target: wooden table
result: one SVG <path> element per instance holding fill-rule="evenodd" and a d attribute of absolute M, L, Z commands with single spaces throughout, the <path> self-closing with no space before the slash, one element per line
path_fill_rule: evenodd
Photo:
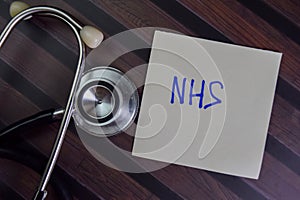
<path fill-rule="evenodd" d="M 300 199 L 300 193 L 300 1 L 296 0 L 238 0 L 224 0 L 220 1 L 200 0 L 165 1 L 159 0 L 142 1 L 138 0 L 108 0 L 78 1 L 64 0 L 40 1 L 26 0 L 30 5 L 40 5 L 45 4 L 58 7 L 69 12 L 84 23 L 99 27 L 104 33 L 106 38 L 123 31 L 134 28 L 150 26 L 170 28 L 188 35 L 253 47 L 283 52 L 283 58 L 278 81 L 262 168 L 259 180 L 240 178 L 181 166 L 173 165 L 151 173 L 137 174 L 126 173 L 109 168 L 96 160 L 83 146 L 72 125 L 68 131 L 56 169 L 69 188 L 75 199 L 189 199 Z M 53 19 L 41 18 L 19 24 L 0 51 L 0 128 L 47 108 L 64 107 L 71 82 L 76 62 L 77 50 L 75 39 L 63 23 Z M 41 176 L 27 167 L 16 162 L 0 158 L 0 199 L 30 199 Z M 48 124 L 43 122 L 17 131 L 18 137 L 26 139 L 13 139 L 1 141 L 1 146 L 21 150 L 25 155 L 39 155 L 40 166 L 44 167 L 55 137 L 59 123 Z M 112 65 L 125 71 L 147 62 L 150 50 L 139 52 L 133 52 L 120 57 Z M 0 27 L 3 28 L 10 18 L 8 13 L 9 1 L 0 1 Z M 110 139 L 115 143 L 129 150 L 132 144 L 132 137 L 121 134 Z M 59 199 L 50 187 L 49 199 Z M 145 71 L 139 75 L 142 80 L 145 75 Z"/>

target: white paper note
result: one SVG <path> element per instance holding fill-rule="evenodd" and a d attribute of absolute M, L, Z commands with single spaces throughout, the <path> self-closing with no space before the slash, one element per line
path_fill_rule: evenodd
<path fill-rule="evenodd" d="M 154 36 L 145 85 L 132 154 L 139 157 L 203 169 L 228 174 L 251 178 L 258 178 L 261 167 L 277 78 L 282 54 L 274 52 L 228 44 L 164 32 L 156 31 Z"/>

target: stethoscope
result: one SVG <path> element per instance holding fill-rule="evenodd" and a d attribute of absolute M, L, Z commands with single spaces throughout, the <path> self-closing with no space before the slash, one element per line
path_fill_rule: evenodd
<path fill-rule="evenodd" d="M 84 44 L 91 48 L 95 48 L 103 41 L 103 34 L 94 27 L 88 26 L 83 27 L 74 20 L 71 16 L 56 8 L 45 6 L 30 7 L 26 4 L 22 2 L 16 1 L 11 4 L 10 9 L 10 13 L 13 18 L 6 26 L 0 36 L 0 47 L 1 47 L 14 27 L 22 20 L 26 20 L 36 15 L 41 16 L 51 16 L 60 19 L 69 25 L 75 35 L 78 45 L 78 56 L 77 65 L 72 85 L 70 91 L 65 109 L 54 110 L 49 113 L 47 112 L 39 114 L 28 120 L 23 120 L 21 124 L 29 122 L 36 118 L 47 116 L 56 117 L 59 115 L 63 115 L 58 133 L 46 167 L 39 186 L 33 199 L 45 199 L 47 194 L 46 188 L 55 165 L 69 124 L 72 116 L 77 127 L 90 134 L 97 136 L 106 136 L 113 135 L 127 128 L 135 118 L 138 108 L 139 103 L 137 90 L 134 84 L 120 71 L 114 68 L 101 66 L 94 67 L 84 72 L 84 63 L 85 53 Z M 7 133 L 20 125 L 20 123 L 14 126 L 7 128 L 3 133 Z"/>

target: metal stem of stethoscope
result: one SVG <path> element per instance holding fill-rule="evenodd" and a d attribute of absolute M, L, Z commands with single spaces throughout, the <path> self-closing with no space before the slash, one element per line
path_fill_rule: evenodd
<path fill-rule="evenodd" d="M 20 21 L 25 19 L 35 14 L 49 15 L 60 19 L 66 22 L 71 28 L 75 35 L 78 42 L 79 48 L 79 52 L 76 71 L 74 77 L 73 82 L 68 99 L 64 114 L 53 148 L 48 162 L 46 167 L 36 194 L 34 199 L 44 199 L 47 193 L 46 188 L 58 157 L 70 120 L 72 115 L 72 107 L 74 99 L 74 95 L 79 82 L 81 73 L 83 69 L 84 47 L 78 30 L 82 29 L 82 27 L 70 17 L 70 16 L 56 8 L 40 6 L 41 7 L 33 7 L 25 10 L 20 13 L 12 19 L 1 34 L 0 37 L 0 49 L 12 30 Z"/>
<path fill-rule="evenodd" d="M 68 24 L 74 33 L 79 47 L 79 52 L 76 70 L 66 106 L 64 109 L 54 111 L 51 116 L 54 118 L 63 114 L 62 121 L 52 149 L 50 157 L 42 177 L 40 184 L 36 193 L 34 199 L 43 199 L 47 196 L 46 188 L 60 152 L 62 145 L 71 117 L 73 116 L 75 124 L 78 128 L 79 133 L 82 131 L 99 137 L 113 135 L 119 133 L 127 128 L 133 121 L 137 113 L 139 105 L 139 98 L 136 86 L 120 71 L 114 68 L 106 66 L 97 66 L 90 69 L 83 73 L 84 65 L 84 46 L 83 41 L 89 48 L 96 48 L 101 42 L 103 38 L 103 34 L 98 30 L 90 26 L 81 26 L 65 12 L 53 7 L 43 6 L 28 8 L 29 6 L 21 2 L 13 2 L 10 8 L 10 12 L 12 16 L 16 15 L 8 24 L 0 36 L 0 49 L 13 29 L 20 21 L 28 19 L 35 15 L 42 16 L 51 16 L 59 19 Z M 9 127 L 6 131 L 2 132 L 2 136 L 19 126 L 18 126 Z M 40 117 L 29 118 L 29 121 L 22 121 L 20 125 L 25 124 Z M 49 113 L 42 112 L 42 116 L 49 116 Z"/>

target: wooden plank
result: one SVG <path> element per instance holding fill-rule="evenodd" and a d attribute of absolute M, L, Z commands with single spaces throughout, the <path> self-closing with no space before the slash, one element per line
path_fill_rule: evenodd
<path fill-rule="evenodd" d="M 193 191 L 195 194 L 208 197 L 206 192 L 200 190 L 196 187 L 190 187 L 188 186 L 192 185 L 193 176 L 190 174 L 188 174 L 183 171 L 182 173 L 181 171 L 182 176 L 185 177 L 184 181 L 182 180 L 184 184 L 180 186 L 182 189 L 178 191 L 179 190 L 174 190 L 177 192 L 181 195 L 185 197 L 190 197 L 191 199 L 191 194 L 190 189 L 194 189 Z M 218 198 L 224 198 L 224 193 L 227 193 L 228 196 L 231 196 L 231 198 L 236 199 L 237 197 L 232 192 L 226 191 L 226 190 L 223 185 L 219 183 L 215 180 L 211 178 L 210 181 L 211 181 L 210 185 L 218 185 L 221 191 L 222 189 L 227 192 L 218 192 L 213 195 L 218 196 Z M 157 178 L 169 187 L 173 188 L 172 181 L 166 179 L 164 181 L 163 178 L 159 176 L 160 174 L 156 175 L 158 174 L 153 173 L 156 178 Z M 178 176 L 179 175 L 174 175 L 178 173 L 178 172 L 173 171 L 171 174 L 170 171 L 166 169 L 167 170 L 161 170 L 169 175 L 166 175 L 170 178 Z M 203 182 L 204 179 L 199 176 L 199 180 L 200 184 L 205 184 L 208 182 Z M 117 10 L 120 8 L 113 8 L 113 4 L 112 6 L 106 6 L 113 10 Z M 124 140 L 122 140 L 118 142 L 119 144 L 123 143 L 124 145 Z M 160 14 L 158 18 L 163 18 Z M 129 11 L 133 8 L 128 8 Z M 128 28 L 133 28 L 132 25 Z M 128 6 L 128 4 L 125 5 Z M 123 12 L 126 13 L 126 12 L 127 11 Z M 144 3 L 139 3 L 142 4 Z M 102 5 L 101 8 L 103 7 Z"/>
<path fill-rule="evenodd" d="M 294 130 L 298 130 L 294 128 L 296 127 L 295 126 L 293 126 L 289 129 Z M 292 137 L 292 139 L 290 140 L 296 139 Z M 293 146 L 296 148 L 299 148 L 295 146 Z M 295 143 L 297 143 L 296 141 Z M 292 148 L 293 148 L 293 147 L 292 146 Z M 295 150 L 295 149 L 294 148 L 294 150 Z"/>
<path fill-rule="evenodd" d="M 262 169 L 259 180 L 257 182 L 256 180 L 244 179 L 244 181 L 253 186 L 259 191 L 263 193 L 268 199 L 299 199 L 300 189 L 300 177 L 289 169 L 283 164 L 279 162 L 274 158 L 267 153 L 265 153 L 264 158 Z"/>
<path fill-rule="evenodd" d="M 8 200 L 13 199 L 18 200 L 22 200 L 25 199 L 21 196 L 8 186 L 7 185 L 7 184 L 0 180 L 0 195 L 3 200 Z"/>
<path fill-rule="evenodd" d="M 16 163 L 16 162 L 5 159 L 0 159 L 0 173 L 1 181 L 3 181 L 12 189 L 25 199 L 31 199 L 34 194 L 35 190 L 39 183 L 40 177 L 40 175 L 33 171 L 29 168 L 20 164 Z M 52 199 L 52 200 L 57 199 L 57 196 L 55 196 L 55 192 L 51 186 L 49 188 L 49 192 L 47 198 Z"/>
<path fill-rule="evenodd" d="M 81 184 L 87 185 L 99 194 L 105 193 L 107 199 L 114 195 L 116 199 L 126 197 L 131 197 L 133 196 L 137 199 L 145 199 L 152 195 L 152 194 L 140 186 L 131 179 L 121 172 L 119 172 L 102 165 L 90 155 L 82 145 L 80 139 L 73 134 L 69 132 L 66 137 L 60 157 L 64 159 L 60 159 L 58 164 L 72 176 L 80 180 Z M 54 126 L 38 126 L 29 128 L 24 138 L 27 142 L 33 145 L 41 151 L 45 155 L 49 155 L 54 141 L 55 135 L 58 129 L 58 123 Z M 17 92 L 7 86 L 8 90 L 8 94 L 12 94 L 11 96 L 7 95 L 7 101 L 2 101 L 2 107 L 8 108 L 15 99 L 13 95 Z M 30 110 L 32 104 L 25 99 L 22 95 L 19 95 L 17 99 L 21 102 L 20 108 L 24 107 Z M 111 182 L 111 185 L 103 184 L 100 182 L 93 181 L 92 178 L 98 176 L 102 176 Z M 122 183 L 123 180 L 123 185 L 129 184 L 130 185 L 119 192 L 120 188 L 113 186 Z M 97 170 L 93 171 L 91 172 L 90 168 L 84 168 L 88 166 L 97 166 Z M 111 195 L 106 192 L 111 190 L 115 192 Z M 110 174 L 115 174 L 114 179 Z M 92 174 L 87 175 L 89 170 Z M 5 85 L 4 83 L 0 83 L 0 85 Z M 1 117 L 5 116 L 3 112 Z M 7 114 L 10 110 L 6 110 Z M 82 166 L 84 162 L 86 165 Z M 88 159 L 88 163 L 85 159 Z"/>
<path fill-rule="evenodd" d="M 101 167 L 101 173 L 98 173 L 100 164 L 99 162 L 93 162 L 89 159 L 84 159 L 77 168 L 76 171 L 83 174 L 79 179 L 87 183 L 95 190 L 99 189 L 99 184 L 105 184 L 106 189 L 102 192 L 104 197 L 108 199 L 145 199 L 150 197 L 151 195 L 148 194 L 148 192 L 145 192 L 145 189 L 141 190 L 132 190 L 132 188 L 138 188 L 137 184 L 132 181 L 128 179 L 120 178 L 125 176 L 117 170 L 113 170 L 108 167 Z M 119 181 L 113 181 L 117 179 Z"/>
<path fill-rule="evenodd" d="M 290 137 L 290 138 L 288 137 L 290 141 L 295 141 L 296 144 L 298 140 L 296 139 L 298 138 L 293 138 L 298 136 L 296 135 L 298 134 L 293 134 L 293 136 L 295 137 Z M 132 4 L 129 4 L 127 8 L 127 10 L 131 10 L 135 8 L 131 8 L 130 5 Z M 119 7 L 115 8 L 113 6 L 109 7 L 113 10 L 120 10 L 117 8 Z M 167 17 L 159 16 L 159 18 L 164 19 Z M 146 19 L 141 18 L 142 22 L 143 20 L 147 21 Z M 299 147 L 297 146 L 299 145 L 294 145 L 295 148 Z M 295 127 L 293 126 L 289 129 L 293 129 Z M 121 63 L 122 66 L 124 66 L 124 63 Z M 296 149 L 296 153 L 297 152 L 298 152 L 300 151 Z M 134 7 L 137 4 L 133 4 Z M 160 12 L 156 12 L 157 15 Z M 167 24 L 169 23 L 165 22 L 163 23 Z M 127 12 L 124 11 L 125 15 Z M 145 6 L 143 3 L 144 7 L 145 9 Z M 151 7 L 147 8 L 147 9 L 151 9 L 149 8 Z M 289 142 L 284 142 L 287 143 Z M 294 150 L 295 152 L 295 149 L 293 149 Z M 119 15 L 121 15 L 120 13 Z M 149 19 L 149 16 L 148 17 Z M 275 102 L 276 104 L 276 101 Z M 271 132 L 272 134 L 272 131 Z"/>
<path fill-rule="evenodd" d="M 67 38 L 70 38 L 70 33 L 66 33 L 66 32 L 65 28 L 61 27 L 56 27 L 57 25 L 50 26 L 46 23 L 42 23 L 37 20 L 36 19 L 36 24 L 46 31 L 51 35 L 56 38 L 66 46 L 72 47 L 75 54 L 76 53 L 73 49 L 77 49 L 74 46 L 74 42 Z M 105 21 L 100 20 L 90 20 L 86 18 L 86 17 L 63 1 L 59 0 L 56 0 L 48 4 L 52 4 L 54 6 L 62 7 L 84 23 L 93 25 L 94 26 L 100 29 L 104 33 L 105 37 L 105 38 L 109 38 L 111 35 L 101 28 L 101 26 L 97 26 L 100 22 L 98 21 L 101 21 L 101 24 L 105 24 Z M 132 68 L 133 66 L 137 66 L 145 63 L 145 61 L 142 61 L 139 57 L 132 53 L 129 53 L 124 56 L 122 56 L 116 60 L 112 63 L 112 66 L 118 66 L 119 69 L 125 72 Z M 93 59 L 89 59 L 89 56 L 86 61 L 89 65 L 93 66 L 97 66 L 101 64 L 101 58 L 105 59 L 105 56 L 109 56 L 109 54 L 113 54 L 115 52 L 108 52 L 104 55 L 99 55 L 99 58 L 95 60 Z M 118 43 L 116 48 L 111 50 L 117 51 L 116 50 L 117 48 L 122 49 L 126 48 L 125 47 Z M 139 77 L 145 73 L 146 72 L 138 72 L 137 77 Z M 33 2 L 31 2 L 35 4 L 37 3 Z M 92 51 L 91 49 L 89 52 Z M 55 37 L 54 35 L 55 32 Z"/>
<path fill-rule="evenodd" d="M 129 15 L 129 11 L 135 10 L 136 6 L 138 6 L 138 2 L 134 2 L 131 6 L 131 3 L 125 3 L 127 4 L 118 5 L 118 0 L 110 5 L 108 2 L 97 2 L 97 5 L 103 9 L 104 8 L 106 12 L 110 12 L 119 21 L 124 21 L 124 25 L 125 25 L 129 28 L 134 28 L 135 24 L 132 24 L 132 22 L 125 22 L 126 16 Z M 288 144 L 292 142 L 293 140 L 293 143 L 297 144 L 297 141 L 299 141 L 300 137 L 298 134 L 293 134 L 295 133 L 290 134 L 289 132 L 290 131 L 286 131 L 287 136 L 284 141 L 283 139 L 284 144 Z M 156 23 L 161 22 L 163 27 L 166 24 L 172 23 L 172 20 L 171 20 L 164 15 L 159 15 L 164 12 L 160 11 L 156 11 L 155 14 L 160 19 L 161 19 L 159 22 L 155 21 L 156 25 L 160 25 Z M 145 10 L 149 10 L 152 8 L 153 10 L 154 5 L 149 6 L 147 5 L 151 3 L 146 3 L 142 2 L 139 6 Z M 139 21 L 149 21 L 150 16 L 138 15 L 139 17 Z M 298 152 L 300 150 L 298 145 L 292 145 L 290 147 L 293 151 Z M 298 129 L 296 124 L 293 125 L 295 126 L 288 126 L 288 130 L 295 130 L 291 132 L 294 132 Z M 276 104 L 276 100 L 275 102 L 276 110 L 275 110 L 277 113 L 284 112 L 286 111 L 284 109 L 278 110 L 278 106 Z M 173 26 L 167 28 L 174 28 L 179 29 L 182 27 L 178 26 L 178 27 Z M 276 99 L 281 97 L 278 97 L 276 94 Z M 122 12 L 119 10 L 125 10 Z M 144 27 L 147 24 L 143 24 Z M 116 12 L 117 14 L 113 14 Z M 286 103 L 285 101 L 282 103 Z M 121 9 L 120 6 L 123 8 Z M 160 8 L 155 8 L 158 9 Z"/>
<path fill-rule="evenodd" d="M 292 106 L 281 97 L 277 95 L 276 94 L 273 106 L 273 107 L 271 119 L 269 127 L 269 133 L 283 143 L 286 147 L 294 152 L 299 156 L 300 156 L 300 137 L 299 133 L 300 127 L 300 111 L 295 108 Z"/>
<path fill-rule="evenodd" d="M 299 12 L 300 8 L 299 1 L 295 0 L 287 0 L 283 1 L 277 0 L 263 0 L 263 1 L 279 13 L 289 19 L 289 21 L 293 22 L 295 24 L 300 28 L 300 17 Z"/>
<path fill-rule="evenodd" d="M 153 195 L 154 196 L 152 196 L 147 200 L 158 200 L 160 198 L 157 198 L 157 197 Z"/>
<path fill-rule="evenodd" d="M 263 20 L 237 2 L 229 0 L 217 2 L 212 1 L 183 0 L 179 2 L 198 16 L 202 18 L 229 38 L 235 43 L 248 46 L 282 52 L 284 54 L 280 70 L 280 76 L 299 90 L 300 88 L 300 72 L 297 68 L 300 64 L 300 58 L 297 56 L 300 49 L 299 45 L 292 41 L 283 34 L 279 32 Z"/>
<path fill-rule="evenodd" d="M 0 52 L 0 56 L 7 64 L 12 65 L 14 69 L 20 73 L 29 81 L 33 83 L 37 86 L 43 91 L 57 101 L 60 105 L 65 105 L 67 95 L 66 91 L 70 86 L 73 73 L 67 68 L 62 65 L 54 58 L 48 54 L 47 54 L 45 50 L 39 47 L 28 39 L 23 37 L 25 36 L 16 29 L 10 36 L 10 38 L 2 48 Z M 3 27 L 5 22 L 4 18 L 0 18 L 0 26 Z M 16 44 L 18 44 L 17 49 L 16 48 Z M 54 90 L 51 88 L 57 88 Z"/>
<path fill-rule="evenodd" d="M 246 45 L 256 45 L 261 48 L 277 49 L 278 50 L 284 52 L 284 55 L 280 71 L 280 76 L 293 80 L 289 77 L 287 77 L 285 72 L 287 67 L 291 69 L 294 77 L 300 77 L 299 74 L 295 74 L 294 72 L 300 72 L 297 68 L 299 60 L 297 54 L 300 50 L 300 47 L 291 41 L 283 38 L 284 36 L 273 28 L 257 17 L 235 1 L 226 1 L 218 3 L 205 1 L 184 0 L 180 2 L 199 16 L 203 18 L 226 35 L 229 36 L 232 41 Z M 273 112 L 270 128 L 270 132 L 273 136 L 273 130 L 275 136 L 289 148 L 293 151 L 299 153 L 299 145 L 296 145 L 300 138 L 300 135 L 294 133 L 298 130 L 297 120 L 297 113 L 296 115 L 291 122 L 285 121 L 292 125 L 288 130 L 279 136 L 278 133 L 282 129 L 277 129 L 283 122 L 280 120 L 287 120 L 276 114 L 276 119 Z M 280 98 L 282 104 L 281 106 L 277 105 L 277 101 L 274 102 L 274 110 L 277 113 L 286 113 L 285 109 L 280 109 L 280 107 L 288 106 L 292 111 L 298 113 L 295 108 L 291 108 L 286 101 L 276 95 L 276 99 Z M 273 44 L 270 44 L 272 40 Z M 276 47 L 275 44 L 279 44 Z M 279 121 L 282 122 L 278 124 Z M 293 144 L 295 145 L 288 145 Z"/>
<path fill-rule="evenodd" d="M 167 184 L 175 191 L 182 195 L 186 199 L 229 199 L 241 199 L 230 190 L 225 188 L 222 184 L 209 175 L 206 171 L 182 166 L 174 165 L 170 165 L 166 168 L 153 172 L 153 174 L 157 177 L 163 182 Z"/>
<path fill-rule="evenodd" d="M 66 25 L 57 21 L 59 20 L 47 19 L 37 19 L 33 21 L 37 26 L 41 28 L 54 38 L 58 40 L 61 44 L 69 49 L 74 53 L 74 57 L 68 59 L 75 59 L 77 52 L 77 44 L 75 40 L 74 41 L 74 36 L 72 32 L 66 30 Z M 120 59 L 115 60 L 112 64 L 112 66 L 118 66 L 119 69 L 125 72 L 129 70 L 133 66 L 137 66 L 145 62 L 132 53 L 129 53 L 125 56 L 121 56 Z M 84 23 L 89 24 L 96 26 L 94 22 L 87 19 L 81 14 L 75 10 L 63 1 L 56 0 L 51 2 L 41 2 L 37 3 L 36 1 L 28 1 L 32 5 L 37 5 L 45 3 L 56 7 L 63 8 L 68 12 L 72 13 L 77 18 Z M 101 60 L 96 60 L 91 59 L 87 59 L 86 62 L 93 66 L 98 66 L 101 64 Z M 143 72 L 136 70 L 136 77 L 145 77 L 145 71 Z M 117 48 L 124 48 L 119 43 Z M 99 59 L 106 56 L 99 55 Z M 104 32 L 107 38 L 109 35 Z M 133 75 L 133 82 L 136 79 Z M 97 27 L 100 29 L 101 31 L 101 27 Z M 75 64 L 74 66 L 71 67 L 75 68 Z M 48 49 L 45 50 L 48 51 Z"/>
<path fill-rule="evenodd" d="M 134 197 L 134 199 L 145 199 L 152 195 L 152 194 L 138 184 L 123 173 L 107 167 L 102 164 L 93 158 L 89 152 L 83 147 L 81 141 L 72 133 L 68 131 L 65 141 L 60 154 L 60 158 L 58 161 L 58 165 L 83 184 L 88 186 L 90 190 L 98 194 L 101 194 L 101 197 L 108 199 L 112 198 L 119 199 Z M 49 155 L 49 151 L 52 146 L 52 143 L 58 127 L 49 126 L 41 130 L 41 126 L 39 129 L 33 128 L 29 133 L 33 138 L 27 138 L 27 142 L 31 144 L 38 149 L 45 155 Z M 36 133 L 39 133 L 43 131 L 43 137 L 37 137 Z M 121 184 L 120 188 L 115 186 Z"/>
<path fill-rule="evenodd" d="M 296 137 L 296 140 L 295 139 L 295 135 L 297 138 L 297 135 L 294 134 L 294 137 L 290 137 L 289 141 L 290 140 L 291 140 L 295 141 L 296 144 L 297 142 L 298 137 L 297 139 Z M 295 145 L 291 147 L 294 151 L 296 150 L 297 152 L 299 147 Z M 125 14 L 123 14 L 123 17 L 116 18 L 119 20 L 122 20 L 122 18 L 124 22 L 125 20 L 124 21 L 125 17 Z M 292 126 L 291 128 L 290 126 L 290 130 L 298 130 L 294 127 L 296 126 Z M 110 11 L 113 10 L 118 10 L 118 8 L 111 8 L 110 6 Z M 125 24 L 128 26 L 133 26 L 132 25 L 132 24 L 130 25 L 130 23 Z M 118 17 L 118 15 L 122 15 L 119 13 L 123 13 L 121 12 L 119 12 L 117 16 Z M 124 11 L 125 13 L 127 12 L 125 11 Z M 279 112 L 281 111 L 276 111 Z M 129 8 L 128 10 L 130 10 Z M 290 134 L 289 136 L 291 136 Z M 127 4 L 126 5 L 127 7 Z M 128 16 L 128 13 L 127 14 Z"/>
<path fill-rule="evenodd" d="M 49 144 L 49 141 L 48 142 Z M 67 163 L 68 163 L 68 162 L 67 161 Z M 74 163 L 73 162 L 73 164 L 74 164 Z"/>
<path fill-rule="evenodd" d="M 41 17 L 34 19 L 33 22 L 34 23 L 41 28 L 47 32 L 50 36 L 54 38 L 65 47 L 77 55 L 77 52 L 78 46 L 73 33 L 65 23 L 57 19 L 56 18 L 52 19 L 48 17 Z M 62 9 L 76 17 L 80 23 L 81 24 L 87 24 L 95 26 L 95 24 L 88 22 L 88 21 L 85 16 L 81 15 L 81 14 L 66 3 L 64 1 L 60 0 L 45 1 L 41 0 L 27 0 L 29 1 L 25 1 L 30 5 L 34 6 L 41 5 L 46 5 L 56 7 Z M 76 60 L 76 57 L 74 57 L 74 60 Z"/>
<path fill-rule="evenodd" d="M 284 55 L 284 69 L 280 71 L 282 77 L 298 87 L 295 83 L 299 79 L 299 75 L 294 67 L 299 65 L 298 57 L 296 52 L 300 52 L 296 44 L 288 40 L 267 24 L 246 9 L 234 2 L 229 1 L 217 3 L 205 1 L 200 4 L 191 3 L 190 9 L 195 9 L 194 7 L 201 7 L 200 11 L 197 11 L 198 15 L 216 27 L 232 39 L 236 43 L 265 48 L 288 51 L 291 51 L 288 56 Z M 94 171 L 98 171 L 105 167 L 93 159 L 80 143 L 80 141 L 69 132 L 65 142 L 63 153 L 59 161 L 59 165 L 76 177 L 82 182 L 99 194 L 104 193 L 105 198 L 110 198 L 110 193 L 116 192 L 118 197 L 127 191 L 123 187 L 120 192 L 113 188 L 114 184 L 118 185 L 117 179 L 121 177 L 124 184 L 127 181 L 132 182 L 132 179 L 124 178 L 124 173 L 104 169 L 105 174 L 99 173 L 95 174 L 97 181 L 92 180 Z M 237 195 L 213 178 L 207 173 L 201 170 L 189 169 L 182 167 L 170 165 L 171 166 L 152 174 L 175 192 L 188 199 L 197 199 L 201 197 L 227 199 L 238 199 Z M 93 1 L 94 5 L 103 10 L 120 22 L 128 28 L 132 28 L 147 25 L 163 26 L 179 30 L 187 34 L 194 34 L 152 3 L 147 1 L 135 1 L 129 2 L 111 1 Z M 263 168 L 262 180 L 245 182 L 256 189 L 267 197 L 284 197 L 283 195 L 290 197 L 299 193 L 299 188 L 294 186 L 287 190 L 286 187 L 293 184 L 297 184 L 299 180 L 298 176 L 294 174 L 287 168 L 275 159 L 266 155 Z M 270 133 L 282 142 L 293 151 L 299 155 L 299 138 L 297 132 L 299 129 L 299 111 L 280 97 L 276 96 L 270 128 Z M 76 48 L 70 33 L 65 34 L 65 30 L 64 26 L 59 24 L 56 27 L 56 21 L 48 20 L 42 22 L 38 20 L 35 23 L 51 34 L 51 36 L 60 41 L 63 45 L 74 53 Z M 57 125 L 51 127 L 41 144 L 39 132 L 47 132 L 43 128 L 35 129 L 37 133 L 29 141 L 45 154 L 49 153 L 49 150 L 53 140 L 53 133 L 57 131 Z M 38 1 L 39 4 L 48 3 L 70 11 L 85 22 L 92 24 L 102 19 L 94 19 L 91 21 L 67 4 L 62 1 Z M 116 66 L 126 71 L 137 64 L 144 62 L 134 55 L 127 55 L 116 61 Z M 128 137 L 118 137 L 111 140 L 126 149 L 130 149 L 132 142 L 132 138 Z M 151 192 L 140 192 L 134 196 L 134 188 L 124 197 L 133 198 L 153 198 Z M 98 184 L 103 181 L 111 181 L 107 186 Z M 42 54 L 49 56 L 49 52 L 45 49 Z M 110 174 L 113 174 L 113 180 L 108 180 Z M 146 72 L 140 72 L 143 78 Z M 55 90 L 58 86 L 53 87 L 47 87 Z M 82 173 L 76 174 L 79 168 Z M 38 44 L 34 44 L 40 48 L 42 47 Z M 135 78 L 139 81 L 138 74 Z M 59 69 L 64 66 L 61 63 Z M 55 62 L 59 63 L 62 61 L 58 60 Z M 36 81 L 32 84 L 38 85 Z M 282 127 L 281 124 L 288 124 Z M 140 186 L 133 186 L 139 189 Z M 233 2 L 233 6 L 228 6 Z M 259 43 L 261 39 L 263 44 Z M 72 77 L 67 78 L 70 81 Z M 103 193 L 102 190 L 108 190 Z M 270 44 L 274 40 L 274 44 Z M 275 181 L 272 181 L 273 176 Z M 282 38 L 284 42 L 280 41 Z M 134 182 L 133 185 L 138 184 Z"/>
<path fill-rule="evenodd" d="M 1 121 L 5 123 L 6 124 L 10 124 L 33 114 L 39 111 L 40 110 L 25 97 L 14 89 L 1 79 L 0 80 L 0 103 L 1 101 L 0 117 Z"/>
<path fill-rule="evenodd" d="M 74 134 L 68 132 L 67 136 L 64 143 L 62 151 L 60 157 L 64 159 L 59 159 L 58 164 L 69 173 L 73 176 L 75 176 L 83 183 L 88 185 L 94 189 L 98 193 L 101 191 L 116 190 L 120 189 L 113 187 L 117 184 L 124 178 L 125 183 L 130 183 L 131 186 L 135 185 L 135 187 L 139 188 L 139 191 L 143 191 L 145 190 L 140 188 L 130 180 L 121 172 L 116 172 L 112 169 L 108 169 L 97 161 L 86 151 L 77 137 L 74 137 Z M 49 155 L 52 144 L 54 140 L 54 134 L 57 130 L 57 125 L 55 126 L 46 127 L 47 129 L 39 127 L 33 127 L 26 135 L 26 140 L 37 148 L 46 155 Z M 99 182 L 93 180 L 93 178 L 98 176 L 108 178 L 112 183 L 109 185 L 106 184 L 100 187 L 99 186 Z M 191 189 L 186 191 L 183 188 L 181 192 L 187 193 L 185 195 L 190 195 L 189 191 L 193 191 L 194 194 L 202 195 L 202 192 L 199 192 L 199 189 L 196 185 L 195 187 L 191 187 Z M 200 186 L 208 183 L 214 185 L 219 185 L 219 189 L 220 188 L 224 187 L 212 179 L 210 181 L 206 180 L 205 181 L 201 178 L 199 182 Z M 194 177 L 191 175 L 186 177 L 184 182 L 189 186 L 194 184 L 189 178 Z M 134 191 L 136 192 L 131 193 L 128 191 L 123 191 L 126 193 L 120 196 L 133 195 L 133 194 L 137 195 L 141 192 Z M 171 178 L 174 177 L 178 173 L 176 170 L 167 177 Z M 224 193 L 231 194 L 232 198 L 235 196 L 228 191 L 222 192 Z M 96 169 L 89 173 L 91 166 Z M 114 180 L 111 176 L 111 174 L 116 174 Z M 120 191 L 115 191 L 115 193 L 120 195 Z M 123 143 L 124 145 L 124 140 L 121 140 Z M 183 176 L 186 175 L 182 172 Z M 135 199 L 139 199 L 137 196 Z"/>
<path fill-rule="evenodd" d="M 98 8 L 103 10 L 125 26 L 130 29 L 140 27 L 155 27 L 162 28 L 162 27 L 180 31 L 186 33 L 191 33 L 191 31 L 175 20 L 166 15 L 163 11 L 159 9 L 153 4 L 149 1 L 141 1 L 137 0 L 125 1 L 120 0 L 114 1 L 105 0 L 103 1 L 92 1 Z M 151 11 L 152 12 L 146 12 Z"/>

